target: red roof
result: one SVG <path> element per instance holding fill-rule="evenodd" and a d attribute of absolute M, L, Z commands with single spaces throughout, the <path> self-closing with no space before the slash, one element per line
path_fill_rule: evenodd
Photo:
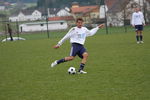
<path fill-rule="evenodd" d="M 54 17 L 49 17 L 48 20 L 51 21 L 66 20 L 66 21 L 73 20 L 75 19 L 71 16 L 63 16 L 61 17 L 58 16 Z"/>
<path fill-rule="evenodd" d="M 71 12 L 74 13 L 84 13 L 89 12 L 99 7 L 100 6 L 95 5 L 97 6 L 84 6 L 71 8 Z"/>

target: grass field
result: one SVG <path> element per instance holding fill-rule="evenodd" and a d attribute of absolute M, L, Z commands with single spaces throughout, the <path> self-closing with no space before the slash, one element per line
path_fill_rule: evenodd
<path fill-rule="evenodd" d="M 150 40 L 150 36 L 149 31 L 144 31 L 144 44 L 136 44 L 135 38 L 135 34 L 133 32 L 114 34 L 100 34 L 98 31 L 98 34 L 92 37 L 87 38 L 85 46 L 89 53 L 89 58 L 87 63 L 85 69 L 88 73 L 83 75 L 70 75 L 66 72 L 71 65 L 78 69 L 79 68 L 80 60 L 78 57 L 73 61 L 61 64 L 54 68 L 50 68 L 50 63 L 55 60 L 62 58 L 69 55 L 70 48 L 70 44 L 68 41 L 64 43 L 60 49 L 55 50 L 51 47 L 56 44 L 60 40 L 59 36 L 58 38 L 43 39 L 45 38 L 38 39 L 34 39 L 23 41 L 0 43 L 0 100 L 150 100 Z"/>

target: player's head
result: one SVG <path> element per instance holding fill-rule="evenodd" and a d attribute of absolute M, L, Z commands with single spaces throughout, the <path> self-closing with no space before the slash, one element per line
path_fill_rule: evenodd
<path fill-rule="evenodd" d="M 80 28 L 83 26 L 83 22 L 84 22 L 82 18 L 77 18 L 76 23 L 77 27 Z"/>
<path fill-rule="evenodd" d="M 135 9 L 135 12 L 139 12 L 140 10 L 139 6 L 138 8 L 137 6 Z"/>

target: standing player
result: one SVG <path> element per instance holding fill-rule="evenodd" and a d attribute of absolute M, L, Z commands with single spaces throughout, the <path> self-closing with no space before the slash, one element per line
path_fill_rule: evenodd
<path fill-rule="evenodd" d="M 58 64 L 69 61 L 73 60 L 77 54 L 82 60 L 78 72 L 84 74 L 88 73 L 84 71 L 83 70 L 88 57 L 88 54 L 85 48 L 84 49 L 84 45 L 86 38 L 86 37 L 94 35 L 98 30 L 100 28 L 104 27 L 103 23 L 102 25 L 101 23 L 98 27 L 91 29 L 93 30 L 89 30 L 85 27 L 83 27 L 83 20 L 82 18 L 79 18 L 76 20 L 76 24 L 77 26 L 70 29 L 68 33 L 58 42 L 59 43 L 52 48 L 58 48 L 62 45 L 65 40 L 70 39 L 70 42 L 72 45 L 70 53 L 70 56 L 64 58 L 59 60 L 54 61 L 51 65 L 51 67 L 53 67 L 57 65 Z"/>
<path fill-rule="evenodd" d="M 12 29 L 10 25 L 11 24 L 7 24 L 8 28 L 8 32 L 10 36 L 10 41 L 13 41 L 12 33 Z"/>
<path fill-rule="evenodd" d="M 145 22 L 143 14 L 140 10 L 140 8 L 135 8 L 135 11 L 132 15 L 131 23 L 134 28 L 135 28 L 136 32 L 136 39 L 138 44 L 141 43 L 145 43 L 143 41 L 143 37 L 142 33 L 143 29 L 143 25 L 145 25 Z"/>

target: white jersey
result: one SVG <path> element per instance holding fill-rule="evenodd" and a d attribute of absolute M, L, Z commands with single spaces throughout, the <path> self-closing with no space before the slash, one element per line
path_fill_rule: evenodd
<path fill-rule="evenodd" d="M 139 11 L 140 12 L 135 12 L 132 14 L 132 18 L 131 23 L 133 25 L 141 25 L 145 24 L 145 22 L 144 18 L 143 13 Z"/>
<path fill-rule="evenodd" d="M 98 31 L 99 27 L 94 28 L 91 30 L 89 30 L 85 27 L 77 28 L 79 27 L 74 27 L 72 28 L 71 28 L 67 34 L 58 42 L 58 45 L 62 45 L 65 40 L 70 39 L 70 43 L 78 43 L 84 45 L 85 41 L 87 36 L 92 36 L 93 35 Z"/>

